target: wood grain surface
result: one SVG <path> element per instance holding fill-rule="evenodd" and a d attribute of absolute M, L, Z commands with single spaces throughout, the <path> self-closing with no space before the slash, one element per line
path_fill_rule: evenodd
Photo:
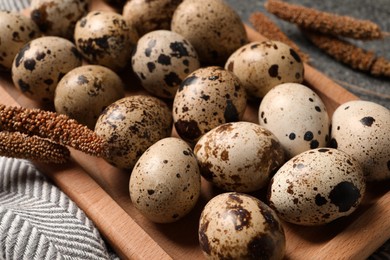
<path fill-rule="evenodd" d="M 218 192 L 206 181 L 202 180 L 202 194 L 194 210 L 187 216 L 175 223 L 169 224 L 155 224 L 144 218 L 132 205 L 129 195 L 128 186 L 130 173 L 122 171 L 110 165 L 102 159 L 89 156 L 72 149 L 72 159 L 70 163 L 64 165 L 36 164 L 41 171 L 52 179 L 94 222 L 102 234 L 122 259 L 199 259 L 203 257 L 199 246 L 197 232 L 199 218 L 201 211 L 208 200 Z M 365 259 L 387 240 L 390 236 L 390 199 L 389 182 L 370 184 L 361 207 L 350 216 L 337 220 L 330 224 L 318 227 L 305 227 L 284 223 L 286 234 L 287 244 L 286 259 Z M 358 98 L 310 66 L 305 64 L 305 83 L 318 93 L 325 103 L 330 114 L 341 104 Z M 7 105 L 17 105 L 27 107 L 39 107 L 47 109 L 52 109 L 29 99 L 25 97 L 14 87 L 8 74 L 2 73 L 0 77 L 0 102 Z M 248 121 L 256 122 L 258 104 L 249 104 L 244 119 Z M 92 10 L 112 10 L 101 1 L 97 0 L 92 2 Z M 251 41 L 262 41 L 263 37 L 247 26 L 247 32 Z M 252 195 L 264 199 L 264 190 Z M 130 77 L 127 83 L 132 84 Z"/>

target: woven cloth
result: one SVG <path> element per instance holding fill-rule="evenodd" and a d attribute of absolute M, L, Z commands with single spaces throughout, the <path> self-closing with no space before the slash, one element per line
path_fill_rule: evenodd
<path fill-rule="evenodd" d="M 0 157 L 0 259 L 113 259 L 116 255 L 110 254 L 101 236 L 91 220 L 86 217 L 82 210 L 42 174 L 29 161 Z"/>

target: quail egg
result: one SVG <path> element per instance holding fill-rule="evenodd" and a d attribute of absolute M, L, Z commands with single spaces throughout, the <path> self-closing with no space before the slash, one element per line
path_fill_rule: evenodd
<path fill-rule="evenodd" d="M 171 23 L 171 30 L 180 34 L 185 38 L 190 41 L 195 48 L 199 56 L 201 63 L 207 65 L 223 65 L 231 54 L 237 49 L 248 42 L 247 35 L 244 26 L 240 17 L 227 3 L 222 0 L 184 0 L 176 9 L 173 15 Z"/>
<path fill-rule="evenodd" d="M 113 71 L 105 67 L 98 65 L 84 65 L 76 68 L 68 72 L 60 81 L 56 87 L 54 101 L 55 110 L 59 113 L 64 114 L 93 129 L 97 119 L 105 108 L 112 103 L 124 97 L 124 86 L 120 77 Z"/>
<path fill-rule="evenodd" d="M 12 63 L 14 58 L 23 46 L 29 41 L 41 36 L 41 33 L 37 25 L 29 18 L 18 13 L 6 11 L 0 11 L 0 70 L 10 71 L 12 67 Z"/>
<path fill-rule="evenodd" d="M 161 0 L 157 1 L 143 0 L 131 0 L 127 1 L 123 8 L 122 14 L 129 24 L 133 24 L 138 32 L 139 36 L 142 36 L 147 33 L 156 30 L 164 29 L 165 30 L 169 30 L 173 13 L 182 0 Z"/>
<path fill-rule="evenodd" d="M 378 181 L 390 179 L 390 110 L 380 105 L 373 102 L 360 100 L 355 100 L 340 105 L 335 111 L 332 117 L 331 139 L 330 146 L 344 151 L 352 156 L 359 161 L 363 168 L 367 181 Z"/>
<path fill-rule="evenodd" d="M 168 98 L 173 99 L 180 84 L 187 75 L 200 67 L 197 53 L 189 42 L 180 35 L 174 32 L 166 30 L 157 30 L 148 33 L 141 37 L 138 42 L 135 51 L 132 56 L 132 68 L 140 80 L 143 87 L 152 94 L 162 98 Z"/>
<path fill-rule="evenodd" d="M 197 69 L 187 76 L 180 85 L 173 102 L 173 117 L 175 129 L 180 137 L 190 142 L 196 142 L 201 136 L 215 127 L 224 123 L 237 121 L 241 121 L 246 105 L 246 95 L 245 90 L 236 76 L 220 67 L 214 66 Z"/>
<path fill-rule="evenodd" d="M 230 192 L 218 195 L 210 200 L 204 208 L 201 214 L 198 230 L 200 246 L 206 259 L 279 259 L 283 259 L 285 252 L 286 242 L 284 230 L 281 222 L 275 212 L 263 202 L 252 196 L 240 193 Z"/>
<path fill-rule="evenodd" d="M 279 169 L 271 180 L 268 193 L 269 206 L 274 209 L 279 216 L 286 221 L 297 224 L 311 226 L 325 224 L 341 217 L 350 215 L 360 204 L 365 193 L 365 180 L 361 166 L 354 158 L 342 151 L 332 148 L 318 148 L 301 153 L 288 161 Z"/>
<path fill-rule="evenodd" d="M 178 138 L 172 137 L 168 137 L 157 142 L 148 148 L 138 160 L 131 174 L 129 186 L 130 196 L 134 206 L 147 218 L 154 222 L 161 223 L 168 223 L 177 221 L 189 213 L 194 207 L 199 197 L 201 188 L 201 179 L 197 162 L 192 150 L 187 143 Z"/>
<path fill-rule="evenodd" d="M 31 11 L 30 16 L 33 21 L 38 25 L 42 32 L 43 32 L 47 35 L 63 37 L 69 39 L 73 39 L 73 35 L 76 22 L 88 12 L 89 0 L 32 0 L 30 6 Z"/>
<path fill-rule="evenodd" d="M 106 160 L 113 165 L 119 168 L 128 170 L 132 169 L 138 159 L 145 151 L 150 146 L 161 139 L 170 136 L 172 128 L 172 114 L 166 103 L 154 97 L 143 95 L 136 95 L 126 97 L 116 101 L 107 107 L 98 118 L 95 127 L 96 134 L 107 140 L 109 147 L 109 153 Z"/>
<path fill-rule="evenodd" d="M 304 78 L 304 66 L 302 61 L 298 54 L 289 46 L 279 41 L 265 41 L 261 42 L 252 42 L 245 45 L 235 51 L 228 59 L 225 65 L 226 69 L 234 73 L 240 80 L 248 92 L 250 97 L 260 98 L 264 97 L 267 92 L 276 85 L 289 82 L 298 83 L 302 83 Z"/>
<path fill-rule="evenodd" d="M 255 123 L 245 122 L 240 122 L 226 123 L 211 130 L 201 137 L 195 146 L 194 151 L 199 163 L 202 175 L 208 180 L 218 187 L 227 191 L 246 192 L 250 192 L 258 190 L 268 185 L 271 176 L 284 162 L 284 151 L 275 136 L 268 130 Z"/>
<path fill-rule="evenodd" d="M 82 64 L 82 59 L 74 44 L 67 39 L 55 36 L 46 36 L 32 40 L 23 46 L 14 59 L 12 67 L 12 79 L 15 86 L 25 95 L 32 99 L 39 101 L 52 102 L 54 99 L 55 89 L 59 81 L 66 73 Z"/>
<path fill-rule="evenodd" d="M 128 25 L 122 15 L 113 12 L 105 11 L 92 11 L 78 21 L 75 28 L 74 37 L 77 48 L 83 56 L 89 63 L 108 67 L 114 71 L 118 71 L 124 68 L 130 60 L 133 49 L 138 39 L 138 35 L 135 29 L 130 25 Z"/>
<path fill-rule="evenodd" d="M 265 95 L 260 104 L 258 115 L 260 124 L 272 132 L 277 138 L 286 152 L 287 158 L 290 158 L 306 150 L 327 146 L 329 135 L 329 130 L 330 120 L 325 105 L 319 96 L 312 90 L 304 85 L 297 83 L 284 83 L 274 87 Z"/>

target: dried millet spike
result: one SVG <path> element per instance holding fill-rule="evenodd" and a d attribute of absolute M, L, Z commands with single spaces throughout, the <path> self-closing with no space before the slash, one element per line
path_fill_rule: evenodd
<path fill-rule="evenodd" d="M 304 62 L 308 62 L 309 58 L 309 56 L 300 50 L 298 46 L 284 34 L 274 22 L 261 12 L 256 12 L 252 13 L 249 19 L 255 30 L 267 38 L 271 40 L 274 40 L 282 42 L 288 45 L 296 51 L 300 57 Z"/>
<path fill-rule="evenodd" d="M 0 155 L 2 156 L 36 160 L 47 163 L 65 163 L 70 157 L 70 152 L 66 147 L 46 139 L 41 138 L 36 136 L 30 136 L 17 132 L 0 132 Z"/>
<path fill-rule="evenodd" d="M 337 60 L 348 65 L 353 68 L 370 73 L 373 75 L 378 76 L 390 77 L 390 61 L 387 60 L 381 57 L 377 57 L 375 53 L 365 50 L 354 45 L 344 40 L 334 37 L 314 32 L 304 31 L 309 40 L 319 48 Z"/>
<path fill-rule="evenodd" d="M 30 109 L 19 107 L 8 107 L 4 105 L 0 105 L 0 131 L 20 132 L 30 135 L 36 135 L 43 138 L 46 138 L 63 145 L 67 145 L 90 155 L 105 157 L 107 153 L 107 145 L 106 141 L 98 136 L 90 129 L 65 115 L 55 113 L 38 109 Z"/>
<path fill-rule="evenodd" d="M 365 40 L 383 38 L 383 34 L 379 26 L 371 21 L 358 19 L 349 16 L 345 16 L 319 11 L 315 9 L 287 3 L 277 0 L 270 0 L 265 3 L 266 10 L 271 13 L 282 19 L 295 24 L 302 28 L 327 34 Z"/>

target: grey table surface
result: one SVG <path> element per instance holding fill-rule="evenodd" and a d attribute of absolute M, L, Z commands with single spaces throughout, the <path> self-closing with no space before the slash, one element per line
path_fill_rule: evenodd
<path fill-rule="evenodd" d="M 250 24 L 249 19 L 250 14 L 255 11 L 259 11 L 263 12 L 277 24 L 287 36 L 295 42 L 302 50 L 310 55 L 311 59 L 311 65 L 360 98 L 378 103 L 390 109 L 390 78 L 380 78 L 374 77 L 366 73 L 351 69 L 351 68 L 336 61 L 311 44 L 301 33 L 296 26 L 288 22 L 282 20 L 267 12 L 264 7 L 265 0 L 243 0 L 239 1 L 231 0 L 226 0 L 238 13 L 246 23 Z M 285 2 L 297 4 L 307 7 L 313 8 L 342 15 L 348 15 L 357 18 L 370 20 L 378 24 L 383 31 L 390 32 L 390 0 L 343 0 L 339 1 L 333 0 L 286 0 Z M 379 56 L 383 56 L 390 60 L 390 36 L 382 40 L 366 41 L 359 41 L 355 40 L 351 42 L 362 48 L 375 52 Z"/>

